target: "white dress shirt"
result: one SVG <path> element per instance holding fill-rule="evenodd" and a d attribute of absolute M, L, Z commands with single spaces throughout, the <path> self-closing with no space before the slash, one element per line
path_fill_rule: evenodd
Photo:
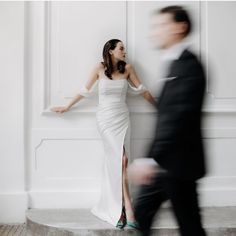
<path fill-rule="evenodd" d="M 163 50 L 163 54 L 161 59 L 163 62 L 176 60 L 179 59 L 179 58 L 185 49 L 187 49 L 190 45 L 190 43 L 185 40 L 182 40 L 182 41 L 174 45 L 167 49 Z"/>
<path fill-rule="evenodd" d="M 183 52 L 183 51 L 189 47 L 190 43 L 185 40 L 182 40 L 182 41 L 178 43 L 167 49 L 164 49 L 162 53 L 161 59 L 162 67 L 162 72 L 163 78 L 167 74 L 170 63 L 175 60 L 178 60 Z M 166 80 L 166 78 L 164 78 L 160 80 Z"/>

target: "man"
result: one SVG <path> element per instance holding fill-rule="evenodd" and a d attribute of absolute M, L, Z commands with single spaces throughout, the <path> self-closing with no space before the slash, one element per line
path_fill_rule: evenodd
<path fill-rule="evenodd" d="M 141 229 L 142 236 L 148 236 L 151 232 L 150 228 L 154 217 L 160 206 L 163 202 L 170 199 L 179 227 L 182 236 L 204 236 L 206 235 L 202 227 L 198 204 L 196 180 L 204 176 L 205 172 L 204 155 L 201 134 L 201 110 L 203 101 L 205 86 L 205 77 L 202 66 L 195 55 L 188 50 L 186 40 L 185 40 L 191 31 L 191 22 L 186 10 L 179 6 L 170 6 L 162 9 L 155 13 L 153 17 L 153 38 L 160 48 L 164 50 L 163 60 L 169 65 L 169 68 L 166 80 L 157 104 L 158 113 L 155 137 L 149 152 L 148 157 L 153 158 L 155 166 L 149 158 L 148 161 L 137 161 L 132 164 L 129 171 L 131 180 L 141 185 L 140 190 L 135 203 L 135 216 Z"/>

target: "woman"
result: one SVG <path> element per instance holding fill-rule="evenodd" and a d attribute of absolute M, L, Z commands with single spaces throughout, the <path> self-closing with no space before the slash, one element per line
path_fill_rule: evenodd
<path fill-rule="evenodd" d="M 61 113 L 68 112 L 70 108 L 84 97 L 90 96 L 94 90 L 96 84 L 98 85 L 99 101 L 98 109 L 96 114 L 97 124 L 104 146 L 105 155 L 104 174 L 102 182 L 101 196 L 98 204 L 92 209 L 92 213 L 98 217 L 110 223 L 119 228 L 123 228 L 126 224 L 134 228 L 139 228 L 135 220 L 130 197 L 128 185 L 127 172 L 126 172 L 130 150 L 129 144 L 130 140 L 130 129 L 129 112 L 126 102 L 126 97 L 127 91 L 134 94 L 141 94 L 147 100 L 155 105 L 155 100 L 145 87 L 141 84 L 139 79 L 133 68 L 130 64 L 126 64 L 125 59 L 126 52 L 123 43 L 117 39 L 112 39 L 105 44 L 103 50 L 103 62 L 98 64 L 94 69 L 86 85 L 79 92 L 77 96 L 65 107 L 55 107 L 50 110 Z"/>

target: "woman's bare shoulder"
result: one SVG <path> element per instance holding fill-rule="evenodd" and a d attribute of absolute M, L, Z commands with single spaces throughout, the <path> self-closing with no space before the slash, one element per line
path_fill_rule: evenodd
<path fill-rule="evenodd" d="M 126 64 L 125 69 L 128 75 L 130 75 L 134 73 L 134 67 L 130 64 Z"/>
<path fill-rule="evenodd" d="M 102 62 L 98 62 L 100 63 L 95 64 L 94 69 L 97 71 L 103 70 L 104 68 L 104 66 Z"/>
<path fill-rule="evenodd" d="M 95 64 L 93 68 L 93 73 L 97 74 L 98 76 L 103 70 L 104 72 L 104 64 L 103 66 L 102 62 L 98 62 L 100 63 Z"/>
<path fill-rule="evenodd" d="M 133 70 L 133 66 L 132 65 L 127 63 L 125 66 L 125 68 L 128 72 L 132 70 Z"/>

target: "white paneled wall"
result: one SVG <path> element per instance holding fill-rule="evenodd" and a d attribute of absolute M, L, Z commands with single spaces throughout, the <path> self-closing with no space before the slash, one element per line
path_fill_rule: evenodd
<path fill-rule="evenodd" d="M 1 49 L 0 62 L 6 65 L 1 72 L 1 92 L 2 98 L 0 102 L 3 112 L 1 126 L 1 148 L 2 164 L 0 170 L 0 206 L 3 210 L 0 221 L 5 222 L 24 221 L 24 211 L 27 207 L 46 208 L 89 208 L 98 200 L 103 153 L 103 147 L 97 130 L 95 117 L 97 101 L 97 97 L 83 100 L 68 113 L 59 116 L 49 111 L 51 106 L 67 104 L 81 85 L 85 83 L 93 66 L 102 59 L 102 49 L 105 42 L 112 38 L 119 38 L 125 43 L 128 55 L 128 61 L 133 64 L 144 84 L 155 94 L 160 86 L 161 71 L 160 52 L 153 50 L 149 41 L 150 17 L 153 10 L 171 4 L 182 4 L 188 8 L 194 21 L 194 31 L 191 37 L 192 47 L 206 65 L 208 79 L 203 129 L 209 169 L 208 175 L 201 182 L 201 205 L 236 205 L 235 145 L 236 141 L 236 86 L 234 61 L 235 41 L 236 34 L 234 29 L 236 2 L 159 2 L 155 1 L 119 2 L 84 2 L 52 2 L 0 3 L 1 33 L 0 44 Z M 152 139 L 155 113 L 151 106 L 141 97 L 127 99 L 130 109 L 132 134 L 131 147 L 131 159 L 144 156 L 148 145 Z M 21 205 L 16 216 L 14 213 L 16 205 Z"/>

